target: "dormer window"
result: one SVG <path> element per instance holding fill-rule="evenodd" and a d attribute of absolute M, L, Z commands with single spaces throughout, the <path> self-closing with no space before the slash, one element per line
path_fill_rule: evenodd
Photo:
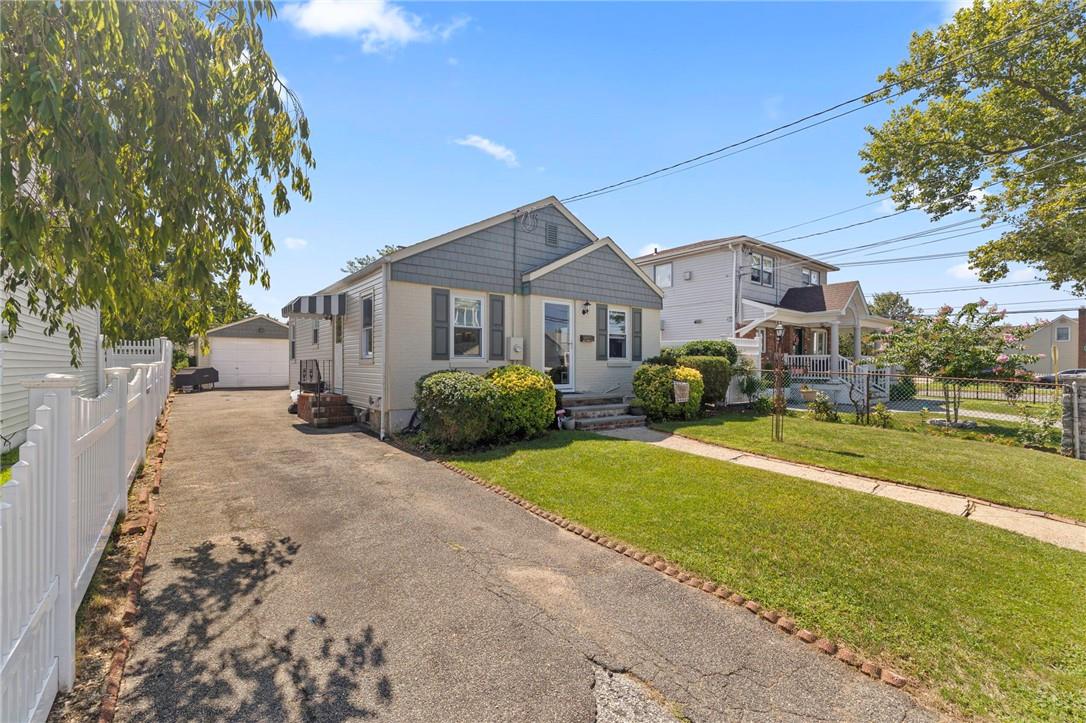
<path fill-rule="evenodd" d="M 752 253 L 752 258 L 751 279 L 752 283 L 768 286 L 774 286 L 774 274 L 775 260 L 772 256 L 756 253 Z"/>
<path fill-rule="evenodd" d="M 804 268 L 802 270 L 802 279 L 805 286 L 818 286 L 821 282 L 821 274 L 819 270 Z"/>

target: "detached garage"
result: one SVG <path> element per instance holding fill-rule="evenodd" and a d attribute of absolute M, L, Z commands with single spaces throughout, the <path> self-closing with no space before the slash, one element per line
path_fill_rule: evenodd
<path fill-rule="evenodd" d="M 215 368 L 219 374 L 218 387 L 229 388 L 262 387 L 268 388 L 287 387 L 289 379 L 288 336 L 288 326 L 266 315 L 257 315 L 207 331 L 209 350 L 198 349 L 198 366 Z"/>

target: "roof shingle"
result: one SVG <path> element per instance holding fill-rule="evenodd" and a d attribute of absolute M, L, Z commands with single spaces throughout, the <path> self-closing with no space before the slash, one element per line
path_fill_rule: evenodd
<path fill-rule="evenodd" d="M 828 311 L 839 311 L 845 308 L 858 285 L 858 281 L 849 281 L 817 286 L 795 287 L 788 289 L 779 302 L 779 306 L 783 308 L 806 313 Z"/>

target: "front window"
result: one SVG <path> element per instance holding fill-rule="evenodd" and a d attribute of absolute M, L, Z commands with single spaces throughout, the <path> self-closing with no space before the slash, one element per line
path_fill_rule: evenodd
<path fill-rule="evenodd" d="M 362 299 L 362 311 L 361 354 L 363 358 L 373 358 L 373 296 L 369 295 Z"/>
<path fill-rule="evenodd" d="M 312 335 L 312 343 L 314 347 L 319 347 L 319 327 L 320 321 L 315 318 L 313 322 Z"/>
<path fill-rule="evenodd" d="M 1065 342 L 1070 341 L 1070 326 L 1061 326 L 1056 328 L 1056 342 Z"/>
<path fill-rule="evenodd" d="M 458 357 L 482 357 L 483 353 L 482 341 L 483 337 L 483 299 L 466 297 L 453 297 L 453 347 L 454 355 Z"/>
<path fill-rule="evenodd" d="M 773 279 L 775 262 L 774 257 L 762 254 L 753 253 L 752 258 L 751 281 L 754 283 L 767 286 L 773 286 Z"/>
<path fill-rule="evenodd" d="M 608 310 L 608 357 L 612 359 L 625 359 L 627 355 L 626 315 L 626 311 Z"/>
<path fill-rule="evenodd" d="M 658 264 L 654 266 L 654 281 L 659 288 L 668 288 L 672 286 L 672 263 Z"/>
<path fill-rule="evenodd" d="M 821 330 L 816 330 L 812 331 L 811 346 L 811 353 L 817 355 L 827 355 L 826 332 Z"/>
<path fill-rule="evenodd" d="M 802 271 L 802 278 L 805 285 L 812 286 L 820 285 L 820 271 L 812 269 L 804 268 Z"/>

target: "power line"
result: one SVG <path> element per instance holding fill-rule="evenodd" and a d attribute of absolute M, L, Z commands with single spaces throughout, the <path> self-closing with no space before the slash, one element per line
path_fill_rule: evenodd
<path fill-rule="evenodd" d="M 1000 39 L 990 42 L 952 58 L 948 58 L 937 63 L 930 68 L 920 71 L 866 93 L 832 105 L 826 108 L 736 142 L 731 143 L 716 149 L 670 165 L 614 183 L 561 199 L 564 204 L 611 192 L 621 187 L 690 165 L 774 134 L 843 108 L 859 101 L 866 101 L 862 107 L 867 107 L 904 94 L 907 89 L 875 100 L 864 100 L 873 96 L 935 71 L 953 62 L 966 58 L 990 47 L 1008 42 L 1014 38 L 1028 31 L 1054 22 L 1060 18 L 1055 17 L 1027 26 Z M 770 140 L 775 140 L 833 119 L 832 117 Z M 860 109 L 856 108 L 835 116 L 836 118 Z"/>
<path fill-rule="evenodd" d="M 843 268 L 848 267 L 883 265 L 912 262 L 916 261 L 962 257 L 968 256 L 968 252 L 949 252 L 951 253 L 934 254 L 867 261 L 841 263 L 837 265 Z"/>
<path fill-rule="evenodd" d="M 983 284 L 968 286 L 960 286 L 911 290 L 896 292 L 902 295 L 917 295 L 933 293 L 946 293 L 962 291 L 983 290 L 995 288 L 1005 288 L 1040 285 L 1049 285 L 1049 282 L 1040 280 L 1036 281 L 1029 281 Z"/>

